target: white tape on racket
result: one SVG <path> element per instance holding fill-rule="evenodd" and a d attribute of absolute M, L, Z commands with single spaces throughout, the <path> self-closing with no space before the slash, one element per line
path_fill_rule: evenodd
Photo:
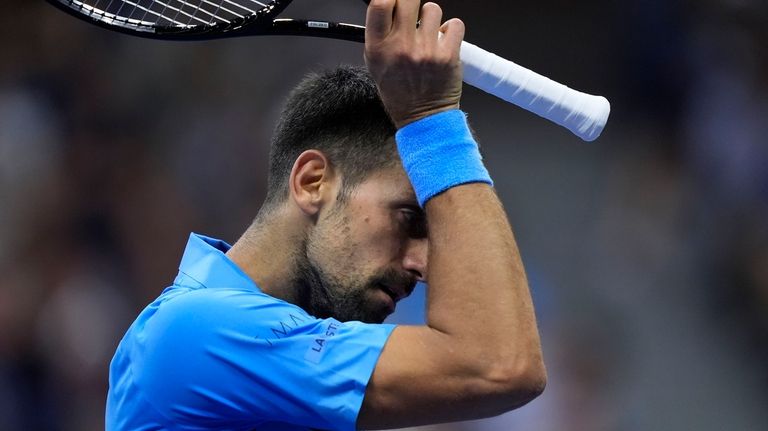
<path fill-rule="evenodd" d="M 600 135 L 607 121 L 610 111 L 610 104 L 605 97 L 587 94 L 572 89 L 467 42 L 462 42 L 460 55 L 463 66 L 463 81 L 536 114 L 566 128 L 585 141 L 592 141 Z"/>

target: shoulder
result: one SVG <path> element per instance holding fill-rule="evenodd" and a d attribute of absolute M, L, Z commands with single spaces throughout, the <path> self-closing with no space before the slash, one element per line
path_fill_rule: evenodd
<path fill-rule="evenodd" d="M 239 331 L 274 326 L 281 328 L 286 325 L 295 326 L 315 323 L 319 321 L 299 307 L 258 291 L 224 288 L 209 288 L 193 290 L 170 298 L 160 304 L 146 329 L 163 333 L 182 331 L 194 336 L 203 336 L 214 331 L 224 331 L 237 329 Z"/>
<path fill-rule="evenodd" d="M 203 412 L 229 424 L 232 418 L 287 421 L 304 424 L 322 424 L 321 428 L 329 428 L 331 423 L 347 423 L 353 426 L 366 386 L 385 341 L 392 329 L 391 325 L 375 325 L 315 318 L 296 306 L 256 291 L 229 289 L 201 289 L 177 294 L 158 305 L 157 312 L 147 321 L 146 332 L 137 336 L 138 349 L 133 351 L 134 378 L 151 404 L 178 423 L 195 423 Z"/>

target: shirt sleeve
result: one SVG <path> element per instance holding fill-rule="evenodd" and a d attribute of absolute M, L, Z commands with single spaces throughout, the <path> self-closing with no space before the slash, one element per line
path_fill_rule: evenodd
<path fill-rule="evenodd" d="M 154 316 L 148 320 L 143 332 L 145 338 L 135 353 L 133 372 L 149 403 L 174 423 L 194 425 L 194 429 L 247 429 L 262 423 L 277 422 L 328 430 L 354 431 L 366 387 L 382 349 L 394 326 L 385 324 L 369 324 L 313 318 L 300 308 L 258 292 L 226 289 L 198 289 L 173 298 L 161 305 Z"/>

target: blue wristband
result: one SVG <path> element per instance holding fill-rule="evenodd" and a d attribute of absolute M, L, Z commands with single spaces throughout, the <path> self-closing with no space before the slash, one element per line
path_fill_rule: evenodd
<path fill-rule="evenodd" d="M 457 109 L 432 115 L 409 124 L 398 130 L 396 134 L 396 141 L 402 163 L 415 191 L 419 204 L 423 207 L 430 198 L 455 186 L 468 183 L 479 182 L 494 185 L 484 165 L 476 142 L 472 136 L 467 123 L 465 114 Z"/>

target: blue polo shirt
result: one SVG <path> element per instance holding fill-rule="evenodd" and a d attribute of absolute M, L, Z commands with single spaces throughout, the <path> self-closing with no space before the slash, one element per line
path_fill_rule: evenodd
<path fill-rule="evenodd" d="M 191 234 L 174 283 L 141 312 L 120 343 L 111 363 L 106 413 L 107 430 L 304 430 L 310 429 L 354 431 L 366 387 L 382 349 L 395 325 L 317 319 L 296 306 L 265 294 L 224 253 L 231 247 L 223 241 Z"/>

